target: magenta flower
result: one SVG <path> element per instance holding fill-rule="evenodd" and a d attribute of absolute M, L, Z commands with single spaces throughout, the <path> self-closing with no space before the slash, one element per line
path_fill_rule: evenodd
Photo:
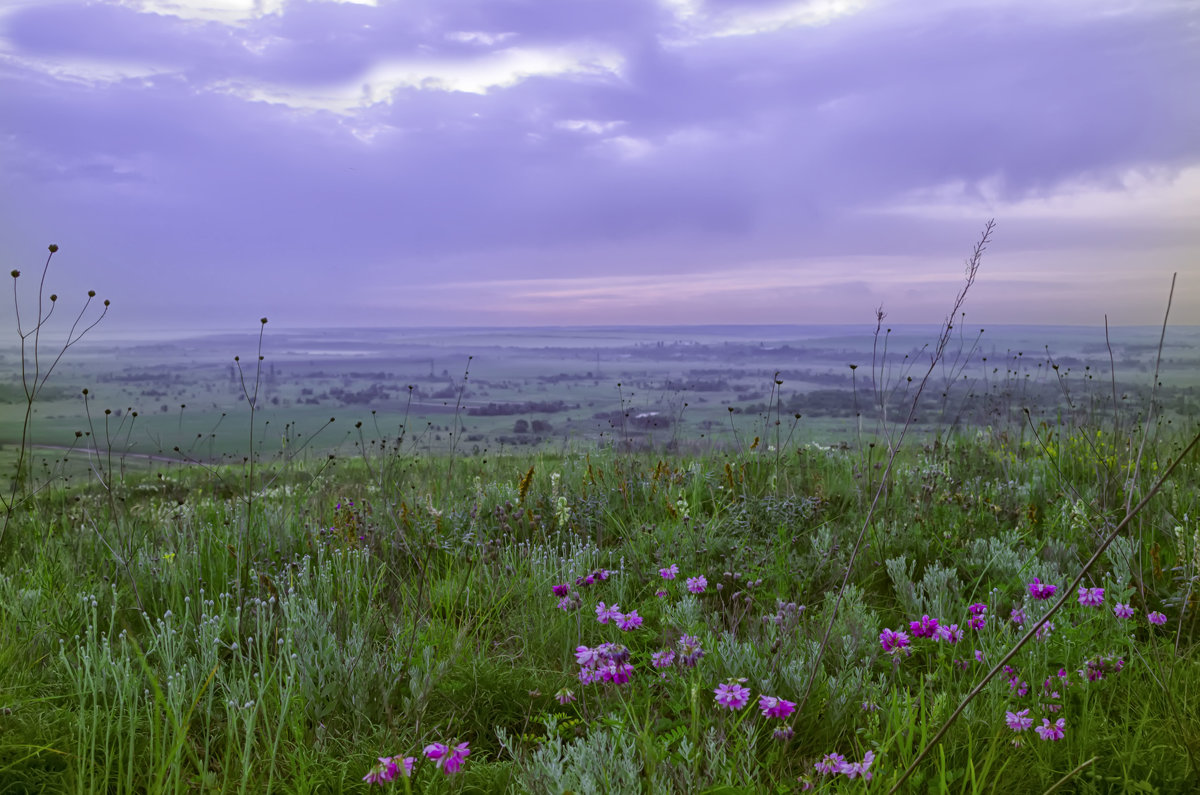
<path fill-rule="evenodd" d="M 1117 603 L 1114 608 L 1114 613 L 1117 618 L 1124 619 L 1129 619 L 1133 617 L 1136 611 L 1128 604 Z"/>
<path fill-rule="evenodd" d="M 1055 628 L 1054 624 L 1051 622 L 1045 622 L 1039 626 L 1035 633 L 1035 639 L 1041 641 L 1050 635 Z"/>
<path fill-rule="evenodd" d="M 863 761 L 858 763 L 843 763 L 839 771 L 851 779 L 853 779 L 861 775 L 864 780 L 871 780 L 872 776 L 870 769 L 875 757 L 874 751 L 868 750 L 864 755 Z"/>
<path fill-rule="evenodd" d="M 1020 732 L 1029 729 L 1033 724 L 1033 719 L 1027 716 L 1030 710 L 1027 708 L 1014 713 L 1010 711 L 1006 712 L 1005 724 L 1014 732 Z"/>
<path fill-rule="evenodd" d="M 704 592 L 707 586 L 706 576 L 700 575 L 695 577 L 687 578 L 686 583 L 687 590 L 694 594 L 698 594 Z"/>
<path fill-rule="evenodd" d="M 618 615 L 615 619 L 618 627 L 623 631 L 628 631 L 640 627 L 643 623 L 643 618 L 639 616 L 635 610 L 623 615 Z"/>
<path fill-rule="evenodd" d="M 433 743 L 425 746 L 423 753 L 428 758 L 436 761 L 442 759 L 450 750 L 449 746 L 443 743 Z"/>
<path fill-rule="evenodd" d="M 1010 621 L 1011 621 L 1019 626 L 1023 626 L 1027 619 L 1026 613 L 1023 608 L 1013 608 L 1010 614 Z"/>
<path fill-rule="evenodd" d="M 844 756 L 836 753 L 826 754 L 819 762 L 814 765 L 817 771 L 825 775 L 836 774 L 840 772 L 846 763 Z"/>
<path fill-rule="evenodd" d="M 469 746 L 469 742 L 464 742 L 459 744 L 440 760 L 440 766 L 445 774 L 452 775 L 458 771 L 461 767 L 466 758 L 470 753 Z"/>
<path fill-rule="evenodd" d="M 555 596 L 564 597 L 568 595 L 570 591 L 570 585 L 567 583 L 552 585 L 552 591 Z"/>
<path fill-rule="evenodd" d="M 575 653 L 577 665 L 586 666 L 594 666 L 601 658 L 601 654 L 598 648 L 593 649 L 586 646 L 578 646 Z"/>
<path fill-rule="evenodd" d="M 902 631 L 894 631 L 890 629 L 884 629 L 880 636 L 881 646 L 885 652 L 891 652 L 909 645 L 909 639 L 906 633 Z"/>
<path fill-rule="evenodd" d="M 983 629 L 986 624 L 986 616 L 982 614 L 972 615 L 968 620 L 968 626 L 972 629 L 977 631 Z"/>
<path fill-rule="evenodd" d="M 599 672 L 602 679 L 619 685 L 628 682 L 632 677 L 634 670 L 632 665 L 626 662 L 621 662 L 611 661 L 599 668 Z"/>
<path fill-rule="evenodd" d="M 1166 624 L 1167 617 L 1159 611 L 1153 611 L 1147 614 L 1147 619 L 1151 624 L 1158 625 Z"/>
<path fill-rule="evenodd" d="M 974 603 L 967 608 L 972 616 L 984 616 L 988 611 L 988 606 L 983 603 Z"/>
<path fill-rule="evenodd" d="M 938 621 L 927 615 L 923 615 L 919 621 L 910 622 L 910 631 L 914 637 L 934 637 L 938 628 Z"/>
<path fill-rule="evenodd" d="M 720 684 L 713 690 L 716 703 L 731 710 L 737 710 L 743 708 L 749 702 L 750 690 L 742 685 L 737 681 L 731 680 L 728 682 Z"/>
<path fill-rule="evenodd" d="M 659 569 L 659 573 L 662 578 L 668 580 L 674 580 L 679 571 L 679 568 L 677 564 L 672 564 L 670 567 Z"/>
<path fill-rule="evenodd" d="M 598 622 L 602 624 L 606 624 L 611 620 L 617 621 L 622 617 L 618 604 L 614 604 L 610 607 L 606 607 L 605 602 L 599 602 L 596 607 L 596 613 Z"/>
<path fill-rule="evenodd" d="M 668 592 L 664 590 L 659 590 L 655 592 L 655 597 L 662 598 L 667 596 Z"/>
<path fill-rule="evenodd" d="M 1057 590 L 1057 586 L 1050 584 L 1041 582 L 1040 579 L 1035 577 L 1027 586 L 1032 597 L 1039 600 L 1046 600 L 1051 598 Z"/>
<path fill-rule="evenodd" d="M 382 784 L 394 780 L 400 773 L 402 764 L 405 776 L 410 776 L 415 759 L 411 756 L 402 760 L 398 755 L 391 757 L 380 757 L 377 764 L 373 767 L 363 779 L 366 783 L 377 783 Z"/>
<path fill-rule="evenodd" d="M 784 718 L 793 713 L 796 703 L 775 697 L 763 695 L 760 696 L 758 705 L 764 717 Z"/>
<path fill-rule="evenodd" d="M 680 651 L 680 664 L 685 667 L 694 668 L 698 662 L 704 655 L 704 651 L 700 645 L 699 638 L 685 634 L 679 638 L 678 644 Z"/>
<path fill-rule="evenodd" d="M 564 687 L 555 694 L 555 698 L 561 705 L 565 705 L 574 701 L 575 699 L 575 695 L 573 691 L 565 687 Z"/>
<path fill-rule="evenodd" d="M 652 666 L 656 668 L 664 668 L 669 667 L 673 664 L 675 657 L 675 651 L 668 649 L 652 653 L 651 658 Z"/>
<path fill-rule="evenodd" d="M 1065 735 L 1065 718 L 1060 718 L 1052 725 L 1048 718 L 1043 718 L 1043 725 L 1034 729 L 1042 739 L 1048 741 L 1056 741 L 1062 739 Z"/>
<path fill-rule="evenodd" d="M 1104 589 L 1099 587 L 1093 588 L 1080 587 L 1078 591 L 1078 601 L 1081 606 L 1090 607 L 1096 607 L 1102 605 L 1104 600 Z"/>

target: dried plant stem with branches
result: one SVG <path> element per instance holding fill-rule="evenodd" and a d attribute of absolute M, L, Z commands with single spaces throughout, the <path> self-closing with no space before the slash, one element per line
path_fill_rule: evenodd
<path fill-rule="evenodd" d="M 801 712 L 807 703 L 820 666 L 827 650 L 840 607 L 862 545 L 873 522 L 881 499 L 886 491 L 897 455 L 917 413 L 921 396 L 939 364 L 952 337 L 954 323 L 977 276 L 983 256 L 995 227 L 995 219 L 988 219 L 982 234 L 966 263 L 964 284 L 957 295 L 952 308 L 945 321 L 930 360 L 929 366 L 912 399 L 908 415 L 898 435 L 888 438 L 888 458 L 870 506 L 852 549 L 815 658 L 810 665 L 810 671 L 798 707 Z M 882 323 L 882 308 L 877 311 L 877 322 Z"/>
<path fill-rule="evenodd" d="M 34 406 L 45 387 L 47 382 L 67 351 L 100 323 L 107 313 L 111 301 L 105 300 L 98 316 L 89 321 L 87 315 L 97 294 L 90 290 L 66 337 L 49 363 L 43 367 L 43 358 L 49 358 L 49 353 L 43 354 L 43 331 L 57 308 L 58 295 L 50 292 L 47 307 L 46 280 L 51 260 L 59 247 L 52 243 L 38 282 L 36 312 L 31 326 L 25 327 L 21 317 L 21 302 L 18 290 L 19 270 L 12 270 L 14 315 L 19 343 L 20 373 L 24 407 L 21 436 L 17 453 L 17 459 L 7 495 L 0 493 L 0 505 L 4 513 L 0 528 L 0 545 L 2 545 L 15 509 L 38 490 L 33 485 L 32 430 Z"/>

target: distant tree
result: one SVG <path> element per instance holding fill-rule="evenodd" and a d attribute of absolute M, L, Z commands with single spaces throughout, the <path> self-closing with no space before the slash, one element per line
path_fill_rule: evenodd
<path fill-rule="evenodd" d="M 519 419 L 515 421 L 513 428 L 515 434 L 525 434 L 529 432 L 529 423 L 524 419 Z"/>
<path fill-rule="evenodd" d="M 552 431 L 552 426 L 549 421 L 538 419 L 532 420 L 532 431 L 535 433 L 548 433 Z"/>

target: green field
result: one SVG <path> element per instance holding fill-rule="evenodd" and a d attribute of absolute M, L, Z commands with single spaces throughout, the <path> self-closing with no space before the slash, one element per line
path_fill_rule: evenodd
<path fill-rule="evenodd" d="M 0 460 L 7 474 L 0 540 L 0 793 L 368 792 L 381 775 L 395 791 L 434 792 L 1048 792 L 1192 792 L 1200 774 L 1200 460 L 1194 447 L 1198 329 L 1172 329 L 1159 359 L 1157 329 L 1113 329 L 1111 347 L 1092 329 L 1009 328 L 955 342 L 930 372 L 935 329 L 896 329 L 882 352 L 869 329 L 820 328 L 277 332 L 267 327 L 254 413 L 231 358 L 255 362 L 257 336 L 78 346 L 49 383 L 60 391 L 33 405 L 32 447 L 20 445 L 24 408 L 15 352 L 5 351 Z"/>

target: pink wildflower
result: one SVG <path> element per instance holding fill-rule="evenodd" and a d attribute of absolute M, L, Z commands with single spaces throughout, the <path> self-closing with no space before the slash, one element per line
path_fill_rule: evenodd
<path fill-rule="evenodd" d="M 601 655 L 598 648 L 594 649 L 584 646 L 578 646 L 575 653 L 577 665 L 586 666 L 594 666 L 600 659 Z"/>
<path fill-rule="evenodd" d="M 695 577 L 687 578 L 686 582 L 686 586 L 689 592 L 696 594 L 704 592 L 707 586 L 707 579 L 703 574 Z"/>
<path fill-rule="evenodd" d="M 568 595 L 570 591 L 570 585 L 567 583 L 552 585 L 552 591 L 555 596 L 564 597 Z"/>
<path fill-rule="evenodd" d="M 1014 732 L 1020 732 L 1029 729 L 1033 724 L 1033 719 L 1027 715 L 1031 711 L 1027 708 L 1018 711 L 1014 713 L 1010 711 L 1006 712 L 1005 724 Z"/>
<path fill-rule="evenodd" d="M 1147 614 L 1147 619 L 1151 624 L 1158 625 L 1166 624 L 1167 618 L 1163 613 L 1157 611 L 1153 611 Z"/>
<path fill-rule="evenodd" d="M 938 628 L 938 621 L 929 617 L 928 615 L 923 615 L 919 621 L 910 622 L 910 631 L 914 637 L 934 637 Z"/>
<path fill-rule="evenodd" d="M 1039 727 L 1035 727 L 1035 730 L 1043 740 L 1050 741 L 1056 741 L 1062 739 L 1065 735 L 1065 718 L 1060 718 L 1052 725 L 1048 718 L 1043 718 L 1043 725 Z"/>
<path fill-rule="evenodd" d="M 668 580 L 674 580 L 679 571 L 679 568 L 677 564 L 672 564 L 670 567 L 659 569 L 659 573 L 662 578 Z"/>
<path fill-rule="evenodd" d="M 618 604 L 614 604 L 610 607 L 607 607 L 604 602 L 599 602 L 596 607 L 596 613 L 598 622 L 602 624 L 607 624 L 610 620 L 619 621 L 622 616 L 620 612 Z"/>
<path fill-rule="evenodd" d="M 1114 606 L 1114 613 L 1117 618 L 1124 619 L 1129 619 L 1133 617 L 1136 611 L 1128 604 L 1119 603 Z"/>
<path fill-rule="evenodd" d="M 848 779 L 853 779 L 861 775 L 864 780 L 871 780 L 872 776 L 870 769 L 875 757 L 874 751 L 868 750 L 864 755 L 863 761 L 858 763 L 843 763 L 840 770 Z"/>
<path fill-rule="evenodd" d="M 796 703 L 775 697 L 763 695 L 760 696 L 758 705 L 764 717 L 784 718 L 793 713 Z"/>
<path fill-rule="evenodd" d="M 635 610 L 625 614 L 617 616 L 615 619 L 618 627 L 623 631 L 628 631 L 640 627 L 643 623 L 643 618 L 639 616 Z"/>
<path fill-rule="evenodd" d="M 902 631 L 894 631 L 890 629 L 884 629 L 880 636 L 880 642 L 882 647 L 885 652 L 891 652 L 909 645 L 909 639 L 906 633 Z"/>
<path fill-rule="evenodd" d="M 842 768 L 846 763 L 845 757 L 836 753 L 826 754 L 818 763 L 817 761 L 814 766 L 817 771 L 825 775 L 835 774 L 841 772 Z"/>
<path fill-rule="evenodd" d="M 1081 606 L 1090 607 L 1097 607 L 1104 603 L 1104 589 L 1098 587 L 1092 588 L 1080 587 L 1078 590 L 1078 601 Z"/>
<path fill-rule="evenodd" d="M 716 703 L 731 710 L 737 710 L 743 708 L 749 702 L 750 690 L 736 681 L 731 681 L 720 684 L 713 690 Z"/>
<path fill-rule="evenodd" d="M 651 655 L 651 662 L 653 667 L 658 668 L 664 668 L 669 667 L 673 664 L 675 657 L 675 651 L 668 649 L 656 652 Z"/>
<path fill-rule="evenodd" d="M 1027 586 L 1032 597 L 1039 600 L 1046 600 L 1051 598 L 1057 590 L 1057 586 L 1050 584 L 1041 582 L 1040 579 L 1035 577 Z"/>
<path fill-rule="evenodd" d="M 561 705 L 565 705 L 574 701 L 575 699 L 575 695 L 573 691 L 565 687 L 564 687 L 555 694 L 555 698 Z"/>

